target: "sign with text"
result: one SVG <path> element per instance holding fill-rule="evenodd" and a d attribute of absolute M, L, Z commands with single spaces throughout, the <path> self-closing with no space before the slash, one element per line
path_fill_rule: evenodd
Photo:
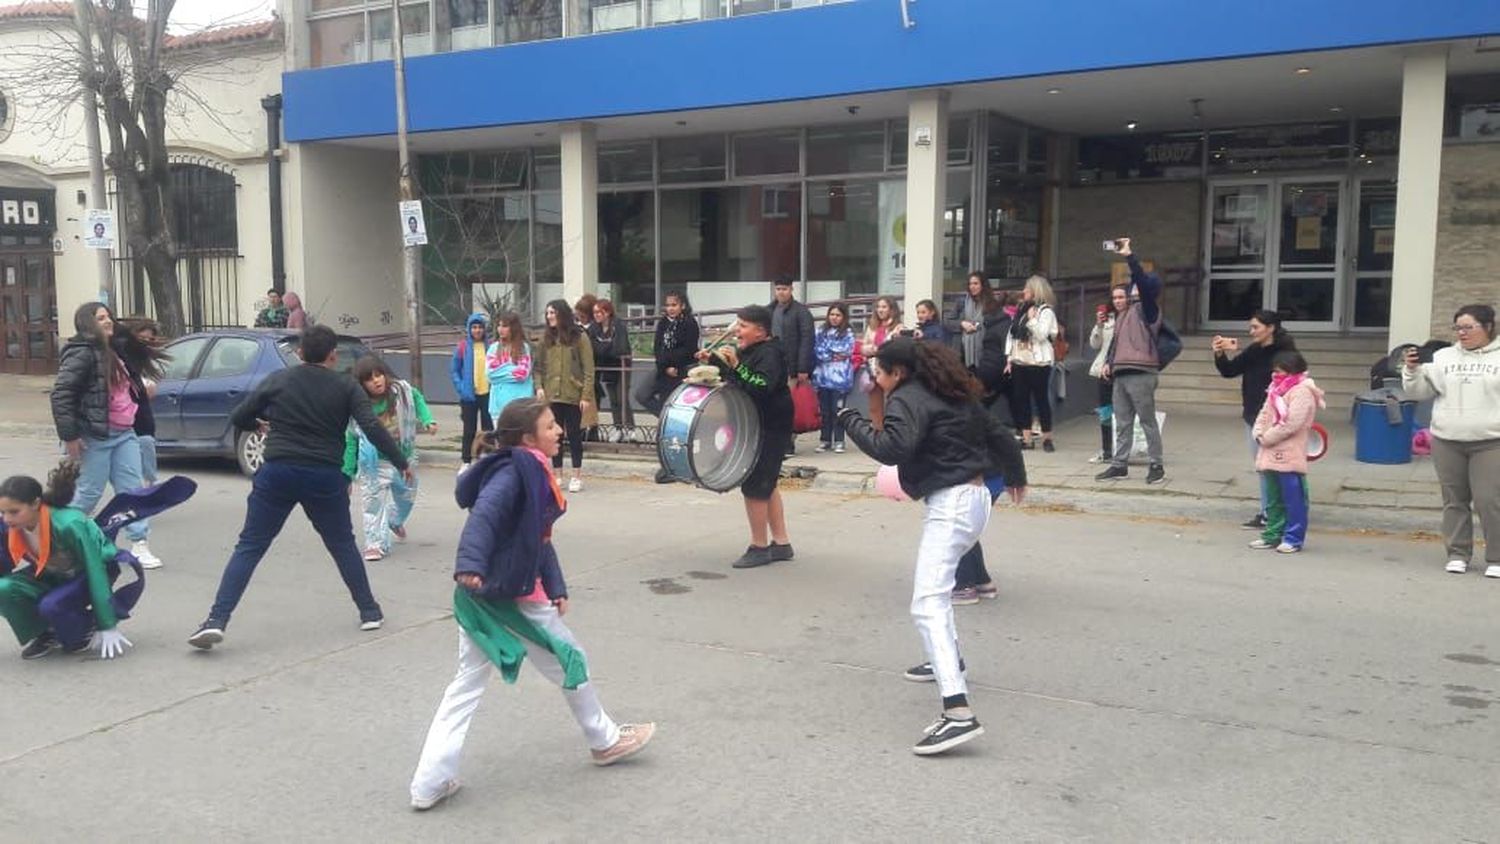
<path fill-rule="evenodd" d="M 85 212 L 83 223 L 83 236 L 85 247 L 91 249 L 101 249 L 108 250 L 113 249 L 115 237 L 115 225 L 112 211 L 100 209 L 90 209 Z"/>
<path fill-rule="evenodd" d="M 49 190 L 25 189 L 0 187 L 0 229 L 7 233 L 33 235 L 50 235 L 55 229 L 54 193 Z"/>
<path fill-rule="evenodd" d="M 422 206 L 419 200 L 401 201 L 399 205 L 403 242 L 406 247 L 426 245 L 428 241 Z"/>

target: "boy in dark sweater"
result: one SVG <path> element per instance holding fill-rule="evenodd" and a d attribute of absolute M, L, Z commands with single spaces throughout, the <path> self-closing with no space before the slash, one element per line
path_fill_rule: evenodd
<path fill-rule="evenodd" d="M 793 407 L 784 352 L 771 337 L 772 315 L 769 309 L 761 306 L 750 306 L 739 310 L 736 328 L 739 348 L 721 347 L 712 354 L 700 351 L 699 358 L 717 366 L 726 380 L 740 386 L 758 407 L 761 425 L 761 445 L 756 461 L 741 487 L 750 528 L 751 544 L 743 555 L 732 564 L 737 568 L 750 568 L 793 559 L 793 551 L 787 532 L 783 503 L 777 486 L 784 456 L 784 448 L 792 433 Z"/>
<path fill-rule="evenodd" d="M 224 572 L 210 615 L 188 641 L 192 646 L 207 650 L 223 640 L 228 621 L 249 583 L 251 576 L 295 506 L 301 505 L 332 557 L 360 613 L 361 630 L 378 630 L 384 621 L 381 609 L 372 594 L 351 521 L 348 478 L 342 472 L 346 433 L 351 417 L 368 438 L 411 484 L 415 478 L 399 446 L 373 414 L 367 394 L 353 378 L 335 371 L 338 338 L 328 326 L 314 326 L 303 331 L 299 351 L 304 364 L 269 375 L 234 411 L 231 418 L 238 430 L 266 430 L 265 463 L 255 475 L 240 538 Z"/>

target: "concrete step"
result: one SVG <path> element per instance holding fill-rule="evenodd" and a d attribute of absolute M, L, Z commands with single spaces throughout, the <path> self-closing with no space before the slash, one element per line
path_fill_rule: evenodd
<path fill-rule="evenodd" d="M 1161 386 L 1201 389 L 1207 391 L 1226 389 L 1238 395 L 1240 391 L 1240 379 L 1226 379 L 1216 373 L 1207 373 L 1187 371 L 1177 372 L 1169 370 L 1160 377 Z M 1328 392 L 1346 392 L 1351 394 L 1368 390 L 1368 376 L 1364 374 L 1347 375 L 1340 373 L 1329 373 L 1325 371 L 1314 371 L 1313 377 L 1319 387 Z"/>
<path fill-rule="evenodd" d="M 1354 352 L 1369 353 L 1373 356 L 1389 353 L 1390 348 L 1384 335 L 1353 335 L 1347 336 L 1298 334 L 1294 332 L 1293 336 L 1299 349 L 1305 351 Z M 1206 333 L 1182 337 L 1185 347 L 1208 347 L 1214 334 Z M 1236 338 L 1243 344 L 1248 343 L 1248 337 L 1242 333 L 1227 332 L 1222 335 Z"/>
<path fill-rule="evenodd" d="M 1330 351 L 1299 349 L 1308 360 L 1312 367 L 1320 370 L 1329 366 L 1344 366 L 1357 367 L 1367 371 L 1370 366 L 1386 352 L 1342 351 Z M 1186 347 L 1171 366 L 1175 367 L 1187 364 L 1199 364 L 1210 367 L 1214 366 L 1214 355 L 1211 349 Z"/>

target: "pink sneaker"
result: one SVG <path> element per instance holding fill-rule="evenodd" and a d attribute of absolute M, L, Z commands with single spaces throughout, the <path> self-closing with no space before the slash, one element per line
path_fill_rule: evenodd
<path fill-rule="evenodd" d="M 368 562 L 374 562 L 383 559 L 384 554 L 379 548 L 373 547 L 368 547 L 363 553 L 363 559 Z"/>
<path fill-rule="evenodd" d="M 597 766 L 609 766 L 640 752 L 652 738 L 656 728 L 654 723 L 643 724 L 626 724 L 620 726 L 620 736 L 616 743 L 607 749 L 590 751 L 594 762 Z"/>

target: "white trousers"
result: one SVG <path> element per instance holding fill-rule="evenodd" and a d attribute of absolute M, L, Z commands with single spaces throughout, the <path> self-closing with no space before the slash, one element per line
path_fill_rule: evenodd
<path fill-rule="evenodd" d="M 987 524 L 991 507 L 990 494 L 985 486 L 965 484 L 939 490 L 925 498 L 926 511 L 916 564 L 911 613 L 922 640 L 927 660 L 932 666 L 942 697 L 966 693 L 967 689 L 960 667 L 960 658 L 951 596 L 959 560 L 978 540 Z"/>
<path fill-rule="evenodd" d="M 457 779 L 459 762 L 467 732 L 495 665 L 461 628 L 459 634 L 459 662 L 456 676 L 447 688 L 428 733 L 410 788 L 412 798 L 432 798 L 441 792 L 446 781 Z M 619 740 L 619 728 L 604 710 L 591 682 L 562 692 L 592 751 L 607 749 Z M 518 606 L 527 617 L 554 637 L 582 651 L 554 607 L 547 603 L 518 602 Z M 528 660 L 548 679 L 560 686 L 564 678 L 563 668 L 552 653 L 523 640 L 527 647 Z"/>

